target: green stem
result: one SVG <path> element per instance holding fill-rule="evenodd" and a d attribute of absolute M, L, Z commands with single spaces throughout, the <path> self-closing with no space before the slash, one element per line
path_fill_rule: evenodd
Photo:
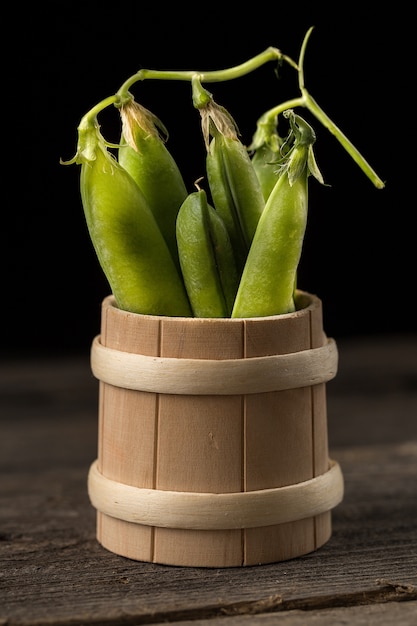
<path fill-rule="evenodd" d="M 100 112 L 109 106 L 113 104 L 118 105 L 121 99 L 119 95 L 116 94 L 103 100 L 97 104 L 85 114 L 81 120 L 79 125 L 78 130 L 84 130 L 89 128 L 94 124 L 97 117 Z"/>
<path fill-rule="evenodd" d="M 330 131 L 371 181 L 378 189 L 384 188 L 385 184 L 358 150 L 332 120 L 328 116 L 308 92 L 304 85 L 304 60 L 307 43 L 314 27 L 311 27 L 306 34 L 301 48 L 298 65 L 298 82 L 301 93 L 301 97 L 282 103 L 263 114 L 258 121 L 259 126 L 269 122 L 287 109 L 291 109 L 300 106 L 307 108 L 321 123 L 322 125 Z"/>
<path fill-rule="evenodd" d="M 200 109 L 206 107 L 212 100 L 212 96 L 207 90 L 203 88 L 201 84 L 200 75 L 195 74 L 192 79 L 192 96 L 193 104 L 195 108 Z"/>
<path fill-rule="evenodd" d="M 142 69 L 123 83 L 118 92 L 119 96 L 122 100 L 128 96 L 128 91 L 135 82 L 142 81 L 146 79 L 172 80 L 185 81 L 191 81 L 195 75 L 199 75 L 201 82 L 223 82 L 241 77 L 255 70 L 267 62 L 275 60 L 280 61 L 285 61 L 298 70 L 297 64 L 289 57 L 282 54 L 276 47 L 269 47 L 265 51 L 245 62 L 239 65 L 227 69 L 204 72 L 198 71 L 165 71 Z"/>
<path fill-rule="evenodd" d="M 299 97 L 291 100 L 288 100 L 274 107 L 266 112 L 259 118 L 257 122 L 257 126 L 268 125 L 272 124 L 272 123 L 278 115 L 284 112 L 285 110 L 290 109 L 297 107 L 306 106 L 304 97 Z"/>
<path fill-rule="evenodd" d="M 304 88 L 303 93 L 305 105 L 308 109 L 322 124 L 326 128 L 333 134 L 351 157 L 357 164 L 378 190 L 384 188 L 385 184 L 355 146 L 351 142 L 346 136 L 338 127 L 327 115 Z"/>
<path fill-rule="evenodd" d="M 298 82 L 301 93 L 303 93 L 304 89 L 304 61 L 307 44 L 311 34 L 313 30 L 313 26 L 307 32 L 302 43 L 299 57 L 298 68 Z"/>
<path fill-rule="evenodd" d="M 165 71 L 142 69 L 125 81 L 116 94 L 104 100 L 91 109 L 80 122 L 80 129 L 86 128 L 92 124 L 100 111 L 112 104 L 119 107 L 132 98 L 129 89 L 135 82 L 147 79 L 193 81 L 198 77 L 199 82 L 223 82 L 241 77 L 253 71 L 268 62 L 274 60 L 287 62 L 298 71 L 298 82 L 301 96 L 285 102 L 264 113 L 258 121 L 258 125 L 265 124 L 286 110 L 298 107 L 305 107 L 332 133 L 352 158 L 377 188 L 383 189 L 385 184 L 357 149 L 310 95 L 305 87 L 304 78 L 304 61 L 307 44 L 314 27 L 311 27 L 305 35 L 300 52 L 298 64 L 274 47 L 270 47 L 260 54 L 241 64 L 227 69 L 206 72 L 188 71 Z"/>

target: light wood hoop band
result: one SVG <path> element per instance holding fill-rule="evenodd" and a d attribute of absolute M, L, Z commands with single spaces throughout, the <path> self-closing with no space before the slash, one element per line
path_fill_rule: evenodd
<path fill-rule="evenodd" d="M 340 503 L 343 497 L 344 485 L 341 469 L 337 462 L 331 460 L 329 470 L 325 473 L 307 481 L 283 487 L 245 492 L 217 493 L 180 492 L 138 488 L 117 482 L 104 477 L 98 470 L 97 459 L 90 467 L 88 482 L 88 490 L 91 503 L 98 511 L 115 518 L 148 526 L 203 530 L 216 530 L 261 527 L 289 522 L 314 516 L 330 510 Z"/>
<path fill-rule="evenodd" d="M 93 341 L 91 352 L 91 368 L 95 377 L 103 382 L 126 389 L 169 394 L 208 395 L 227 395 L 259 393 L 311 386 L 331 380 L 337 374 L 338 358 L 337 346 L 333 339 L 327 339 L 327 343 L 321 347 L 288 354 L 224 360 L 167 358 L 123 352 L 103 346 L 98 335 Z"/>

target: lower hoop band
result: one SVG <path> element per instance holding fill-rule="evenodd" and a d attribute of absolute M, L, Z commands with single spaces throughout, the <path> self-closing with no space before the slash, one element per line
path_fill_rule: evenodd
<path fill-rule="evenodd" d="M 118 519 L 148 526 L 203 530 L 218 530 L 262 527 L 294 521 L 315 516 L 330 510 L 342 501 L 344 488 L 342 472 L 338 463 L 330 459 L 329 470 L 323 474 L 309 480 L 278 488 L 242 492 L 218 493 L 181 492 L 139 488 L 108 479 L 98 471 L 97 459 L 90 467 L 88 479 L 88 490 L 91 503 L 98 511 Z"/>

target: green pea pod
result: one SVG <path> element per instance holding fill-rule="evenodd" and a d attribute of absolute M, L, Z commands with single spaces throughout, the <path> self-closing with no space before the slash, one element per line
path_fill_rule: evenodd
<path fill-rule="evenodd" d="M 227 230 L 222 220 L 213 207 L 208 204 L 205 190 L 200 190 L 190 194 L 181 206 L 177 221 L 177 236 L 179 255 L 184 280 L 193 312 L 195 317 L 230 317 L 239 279 L 233 251 Z"/>
<path fill-rule="evenodd" d="M 80 189 L 88 230 L 99 261 L 120 308 L 132 312 L 145 314 L 175 316 L 188 316 L 192 314 L 183 282 L 147 201 L 131 176 L 122 168 L 108 151 L 96 124 L 87 123 L 79 129 L 81 149 L 77 154 L 76 162 L 81 163 Z"/>
<path fill-rule="evenodd" d="M 265 204 L 260 184 L 247 151 L 238 138 L 228 137 L 214 130 L 214 135 L 209 147 L 206 162 L 206 169 L 211 194 L 214 206 L 226 225 L 236 256 L 239 268 L 243 268 L 257 225 Z"/>
<path fill-rule="evenodd" d="M 264 144 L 257 149 L 253 154 L 251 160 L 259 181 L 265 202 L 266 202 L 278 179 L 279 173 L 279 162 L 281 159 L 281 154 L 266 144 Z"/>
<path fill-rule="evenodd" d="M 162 123 L 155 115 L 133 100 L 120 107 L 122 123 L 122 137 L 118 155 L 119 162 L 129 173 L 140 188 L 147 200 L 175 261 L 179 267 L 176 239 L 176 220 L 179 209 L 188 194 L 180 169 L 165 144 L 168 134 Z"/>
<path fill-rule="evenodd" d="M 278 179 L 279 169 L 279 164 L 282 159 L 281 147 L 283 142 L 277 131 L 277 121 L 276 117 L 264 120 L 262 116 L 258 122 L 257 129 L 253 137 L 252 143 L 248 148 L 249 153 L 252 152 L 251 160 L 256 173 L 259 180 L 265 202 L 267 200 Z"/>
<path fill-rule="evenodd" d="M 247 150 L 239 140 L 237 126 L 233 118 L 227 110 L 215 102 L 212 95 L 201 85 L 201 76 L 195 74 L 192 79 L 193 104 L 200 112 L 203 136 L 207 150 L 206 169 L 213 205 L 223 220 L 228 232 L 234 250 L 239 272 L 242 271 L 259 219 L 265 204 L 261 188 Z"/>
<path fill-rule="evenodd" d="M 268 199 L 258 225 L 241 279 L 232 313 L 232 318 L 255 317 L 284 314 L 295 310 L 294 294 L 297 277 L 297 270 L 301 254 L 307 221 L 308 203 L 308 177 L 311 173 L 323 182 L 315 162 L 312 150 L 312 144 L 315 140 L 314 131 L 303 119 L 291 113 L 290 121 L 295 133 L 295 143 L 287 156 L 280 175 Z"/>
<path fill-rule="evenodd" d="M 305 173 L 290 186 L 286 173 L 281 175 L 267 202 L 250 250 L 240 283 L 231 317 L 257 317 L 287 313 L 295 310 L 293 295 L 297 268 L 300 258 L 307 218 L 307 174 Z"/>

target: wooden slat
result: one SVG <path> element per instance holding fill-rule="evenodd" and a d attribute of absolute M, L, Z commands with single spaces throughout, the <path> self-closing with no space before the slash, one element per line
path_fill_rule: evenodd
<path fill-rule="evenodd" d="M 383 604 L 347 607 L 319 610 L 312 610 L 307 613 L 303 610 L 277 611 L 270 613 L 254 614 L 249 612 L 259 610 L 262 606 L 266 612 L 273 607 L 274 598 L 254 603 L 243 603 L 239 606 L 231 607 L 229 615 L 225 608 L 225 617 L 216 619 L 217 626 L 304 626 L 308 624 L 318 624 L 322 626 L 368 626 L 378 624 L 378 626 L 392 626 L 396 624 L 400 626 L 416 626 L 417 602 L 400 602 L 396 601 Z M 209 626 L 213 625 L 213 620 L 209 618 L 193 620 L 192 626 Z M 175 622 L 176 626 L 191 626 L 189 621 Z M 275 598 L 275 603 L 279 602 L 279 598 Z"/>

